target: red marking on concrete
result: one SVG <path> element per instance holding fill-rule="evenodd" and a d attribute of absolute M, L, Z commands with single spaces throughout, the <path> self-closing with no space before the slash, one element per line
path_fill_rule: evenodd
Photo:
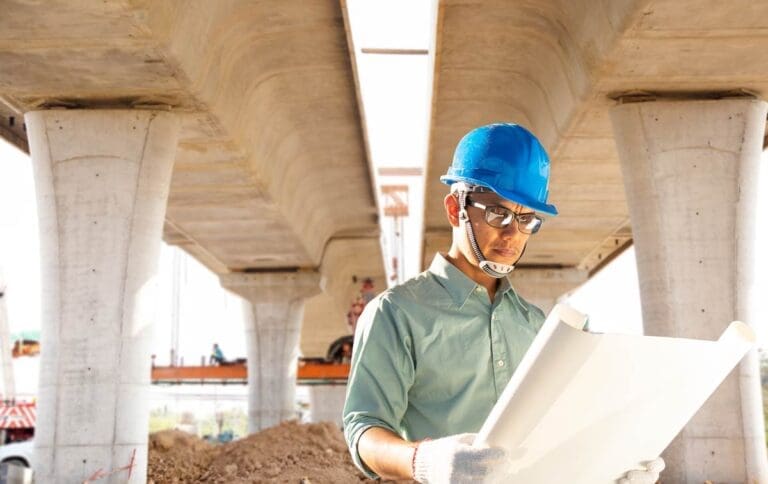
<path fill-rule="evenodd" d="M 104 474 L 101 467 L 83 482 L 83 484 L 88 484 L 93 481 L 99 480 L 117 473 L 128 470 L 128 479 L 130 479 L 132 475 L 132 471 L 135 466 L 136 449 L 134 448 L 132 451 L 131 456 L 127 465 L 113 469 L 113 470 Z"/>

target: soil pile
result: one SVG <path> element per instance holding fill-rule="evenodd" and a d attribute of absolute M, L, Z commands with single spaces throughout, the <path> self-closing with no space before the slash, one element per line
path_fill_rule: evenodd
<path fill-rule="evenodd" d="M 150 435 L 148 479 L 156 484 L 171 484 L 191 482 L 210 483 L 288 483 L 305 484 L 374 482 L 368 480 L 353 465 L 341 431 L 332 423 L 301 424 L 291 421 L 224 445 L 211 445 L 194 436 L 178 431 L 163 431 Z"/>
<path fill-rule="evenodd" d="M 192 482 L 196 482 L 201 474 L 207 470 L 212 456 L 213 446 L 205 441 L 185 432 L 177 430 L 163 430 L 149 435 L 148 480 L 157 484 L 176 484 Z"/>

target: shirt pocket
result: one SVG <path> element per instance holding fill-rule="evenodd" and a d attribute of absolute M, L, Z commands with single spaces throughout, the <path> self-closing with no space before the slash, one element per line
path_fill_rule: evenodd
<path fill-rule="evenodd" d="M 465 391 L 487 372 L 490 360 L 490 342 L 487 328 L 476 327 L 482 321 L 472 321 L 460 322 L 453 321 L 449 328 L 441 328 L 439 336 L 430 344 L 424 347 L 419 359 L 414 387 L 413 396 L 430 401 L 440 401 L 452 398 Z"/>

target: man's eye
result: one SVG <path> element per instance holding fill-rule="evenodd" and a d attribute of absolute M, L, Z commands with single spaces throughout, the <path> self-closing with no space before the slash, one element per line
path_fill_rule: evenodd
<path fill-rule="evenodd" d="M 521 214 L 519 215 L 518 216 L 518 222 L 524 225 L 527 225 L 533 222 L 535 217 L 534 214 Z"/>

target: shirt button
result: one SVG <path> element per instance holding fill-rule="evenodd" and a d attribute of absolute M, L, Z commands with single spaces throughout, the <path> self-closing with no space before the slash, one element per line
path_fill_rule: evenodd
<path fill-rule="evenodd" d="M 502 360 L 498 360 L 497 364 L 499 367 L 503 367 L 505 364 L 506 363 Z"/>

